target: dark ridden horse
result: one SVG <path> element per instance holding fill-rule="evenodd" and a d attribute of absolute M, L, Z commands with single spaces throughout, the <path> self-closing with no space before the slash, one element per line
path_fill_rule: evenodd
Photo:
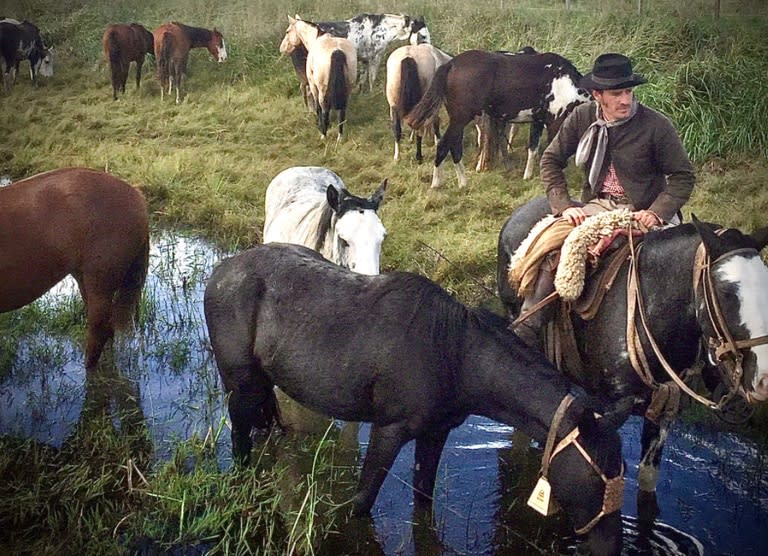
<path fill-rule="evenodd" d="M 589 463 L 573 443 L 554 453 L 548 474 L 556 500 L 567 512 L 577 528 L 594 523 L 587 537 L 594 554 L 619 554 L 621 547 L 621 519 L 618 510 L 602 510 L 607 477 L 621 481 L 622 467 L 619 435 L 602 424 L 579 396 L 562 414 L 561 401 L 570 397 L 571 384 L 539 353 L 530 349 L 508 330 L 506 320 L 489 312 L 466 308 L 433 282 L 412 273 L 387 273 L 374 276 L 359 275 L 329 262 L 314 251 L 299 245 L 263 244 L 223 261 L 214 269 L 204 295 L 205 316 L 213 351 L 229 400 L 233 453 L 237 461 L 248 462 L 252 446 L 251 429 L 265 429 L 280 422 L 274 385 L 306 407 L 342 420 L 372 422 L 370 440 L 353 503 L 356 515 L 368 513 L 397 454 L 406 443 L 415 439 L 414 495 L 417 506 L 429 511 L 440 457 L 449 432 L 473 413 L 515 426 L 543 443 L 551 426 L 559 440 L 573 431 L 591 459 Z"/>
<path fill-rule="evenodd" d="M 768 400 L 768 322 L 768 270 L 759 255 L 768 241 L 768 227 L 748 236 L 735 229 L 728 229 L 718 237 L 712 230 L 714 226 L 695 221 L 647 233 L 638 254 L 636 266 L 641 304 L 631 320 L 628 306 L 636 297 L 627 295 L 636 289 L 627 283 L 633 272 L 625 261 L 594 317 L 587 319 L 572 312 L 570 316 L 582 365 L 580 384 L 591 394 L 601 399 L 601 405 L 614 415 L 619 426 L 632 413 L 644 416 L 641 459 L 638 472 L 640 511 L 652 518 L 657 510 L 655 492 L 663 446 L 671 423 L 676 416 L 673 404 L 658 417 L 659 403 L 674 389 L 674 376 L 704 364 L 702 374 L 708 386 L 713 389 L 720 380 L 736 394 L 753 403 Z M 539 197 L 518 208 L 504 224 L 499 235 L 497 277 L 499 294 L 512 319 L 519 314 L 520 302 L 507 278 L 510 259 L 533 225 L 549 212 L 547 198 Z M 651 378 L 644 380 L 633 366 L 631 352 L 636 352 L 637 339 L 646 355 Z M 694 260 L 702 243 L 711 262 Z M 641 313 L 658 348 L 656 353 L 642 324 Z M 733 350 L 729 349 L 728 336 L 736 342 Z M 670 371 L 665 371 L 659 353 L 666 361 Z M 702 276 L 693 272 L 702 268 L 706 271 Z M 627 331 L 631 322 L 637 333 Z M 735 371 L 743 367 L 743 375 Z"/>
<path fill-rule="evenodd" d="M 53 68 L 51 50 L 44 45 L 39 29 L 32 23 L 26 20 L 21 22 L 6 18 L 0 21 L 0 57 L 5 66 L 3 71 L 4 87 L 6 91 L 13 87 L 21 60 L 28 60 L 30 65 L 30 74 L 33 86 L 37 86 L 37 74 L 47 77 L 53 76 Z"/>
<path fill-rule="evenodd" d="M 148 216 L 145 201 L 140 192 L 126 182 L 103 172 L 81 168 L 64 168 L 30 177 L 0 189 L 0 312 L 15 310 L 36 300 L 67 275 L 72 275 L 77 282 L 86 308 L 87 332 L 84 367 L 89 371 L 96 367 L 104 347 L 116 330 L 129 329 L 136 313 L 147 271 L 149 247 Z"/>
<path fill-rule="evenodd" d="M 217 62 L 224 62 L 227 58 L 227 50 L 221 33 L 217 29 L 210 30 L 197 27 L 193 27 L 177 22 L 169 22 L 161 25 L 153 31 L 155 56 L 159 81 L 161 86 L 161 101 L 166 88 L 169 95 L 175 85 L 176 91 L 176 104 L 180 103 L 183 94 L 182 90 L 184 82 L 190 49 L 205 47 Z"/>
<path fill-rule="evenodd" d="M 113 92 L 113 99 L 117 100 L 118 91 L 125 92 L 125 86 L 127 81 L 130 63 L 136 62 L 136 89 L 140 89 L 141 73 L 146 54 L 154 56 L 154 39 L 152 33 L 140 24 L 133 23 L 129 24 L 114 24 L 107 26 L 102 39 L 104 55 L 110 67 Z"/>
<path fill-rule="evenodd" d="M 406 122 L 414 128 L 423 128 L 435 118 L 444 102 L 449 118 L 449 124 L 438 145 L 434 165 L 432 188 L 442 185 L 441 165 L 450 151 L 455 165 L 460 188 L 466 185 L 466 177 L 462 163 L 464 127 L 483 112 L 503 122 L 531 123 L 529 138 L 529 153 L 536 150 L 542 132 L 545 126 L 550 139 L 554 137 L 565 118 L 575 106 L 590 99 L 589 93 L 577 86 L 582 76 L 570 61 L 555 53 L 530 54 L 511 56 L 505 53 L 470 50 L 458 55 L 438 69 L 430 87 L 422 99 L 406 118 Z"/>

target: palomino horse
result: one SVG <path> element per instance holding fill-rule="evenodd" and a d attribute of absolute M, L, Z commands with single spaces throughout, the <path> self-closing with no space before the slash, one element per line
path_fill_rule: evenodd
<path fill-rule="evenodd" d="M 117 100 L 118 91 L 125 93 L 125 86 L 127 81 L 130 63 L 136 62 L 136 89 L 140 88 L 142 66 L 144 62 L 146 54 L 154 55 L 154 39 L 152 33 L 140 24 L 134 23 L 130 24 L 112 24 L 107 27 L 103 36 L 103 48 L 105 59 L 110 64 L 113 99 Z"/>
<path fill-rule="evenodd" d="M 157 65 L 158 78 L 161 85 L 161 101 L 166 88 L 169 95 L 175 85 L 176 91 L 176 104 L 180 103 L 190 48 L 205 47 L 217 62 L 224 62 L 227 58 L 227 50 L 221 33 L 215 29 L 211 30 L 188 26 L 178 22 L 164 23 L 153 31 L 155 56 Z"/>
<path fill-rule="evenodd" d="M 266 191 L 263 242 L 276 242 L 300 244 L 318 251 L 331 261 L 361 274 L 379 274 L 381 247 L 387 233 L 377 213 L 386 189 L 386 179 L 368 199 L 350 194 L 340 177 L 329 169 L 321 167 L 293 167 L 282 171 L 271 181 Z"/>
<path fill-rule="evenodd" d="M 280 421 L 274 385 L 306 407 L 341 420 L 372 422 L 370 439 L 353 503 L 356 515 L 368 513 L 395 458 L 406 443 L 415 439 L 414 494 L 416 507 L 430 511 L 440 457 L 450 431 L 474 413 L 517 427 L 542 443 L 550 437 L 549 446 L 566 437 L 554 451 L 547 450 L 545 472 L 558 503 L 566 510 L 578 532 L 585 534 L 593 554 L 618 555 L 622 547 L 621 494 L 623 490 L 621 446 L 617 433 L 603 425 L 579 397 L 571 404 L 570 383 L 539 353 L 526 347 L 507 327 L 506 320 L 486 311 L 466 308 L 438 286 L 420 275 L 397 272 L 364 277 L 325 260 L 316 252 L 299 245 L 264 244 L 222 261 L 213 271 L 204 295 L 204 312 L 213 351 L 229 402 L 233 453 L 237 461 L 248 463 L 252 446 L 251 429 L 267 429 Z"/>
<path fill-rule="evenodd" d="M 34 301 L 70 273 L 77 282 L 86 307 L 87 335 L 85 354 L 85 368 L 89 371 L 95 368 L 105 345 L 116 331 L 130 327 L 136 313 L 147 271 L 149 244 L 147 208 L 142 195 L 131 185 L 106 173 L 82 168 L 65 168 L 33 176 L 0 189 L 0 312 L 12 311 Z"/>
<path fill-rule="evenodd" d="M 32 23 L 26 20 L 21 22 L 17 20 L 3 17 L 0 21 L 0 61 L 4 62 L 4 90 L 9 90 L 14 86 L 21 60 L 28 60 L 30 65 L 30 75 L 34 88 L 38 83 L 37 78 L 38 74 L 47 77 L 53 76 L 52 51 L 43 44 L 39 29 Z"/>
<path fill-rule="evenodd" d="M 322 137 L 326 139 L 331 110 L 337 110 L 339 119 L 337 142 L 342 140 L 348 100 L 352 90 L 357 69 L 357 55 L 354 47 L 349 40 L 328 35 L 322 33 L 315 23 L 289 17 L 289 25 L 279 48 L 281 53 L 290 54 L 302 43 L 307 50 L 307 77 L 311 93 L 315 101 L 318 124 Z"/>
<path fill-rule="evenodd" d="M 387 59 L 386 70 L 386 95 L 390 110 L 390 115 L 394 140 L 394 160 L 399 160 L 400 143 L 402 136 L 402 120 L 419 101 L 429 86 L 437 69 L 451 59 L 450 55 L 428 43 L 423 43 L 416 45 L 405 45 L 394 50 Z M 423 161 L 422 150 L 422 141 L 423 133 L 417 129 L 416 136 L 416 161 Z M 439 138 L 439 120 L 435 117 L 433 128 L 435 139 Z"/>
<path fill-rule="evenodd" d="M 554 53 L 532 54 L 513 56 L 502 53 L 471 50 L 458 55 L 438 69 L 430 87 L 420 102 L 405 119 L 411 127 L 422 128 L 435 118 L 444 102 L 449 116 L 449 124 L 437 147 L 433 173 L 432 188 L 442 185 L 441 165 L 450 151 L 455 165 L 460 188 L 465 186 L 467 181 L 462 161 L 464 127 L 483 111 L 504 122 L 531 123 L 528 166 L 532 172 L 533 156 L 542 131 L 546 125 L 550 140 L 555 135 L 566 116 L 577 105 L 591 98 L 588 92 L 577 87 L 581 75 L 569 61 Z"/>
<path fill-rule="evenodd" d="M 693 222 L 646 233 L 633 266 L 625 261 L 597 310 L 569 314 L 576 340 L 573 350 L 580 362 L 564 356 L 563 370 L 573 375 L 587 391 L 601 399 L 601 405 L 616 416 L 618 426 L 632 413 L 644 416 L 641 459 L 638 472 L 640 514 L 652 518 L 657 510 L 655 492 L 663 446 L 676 412 L 675 404 L 660 405 L 667 395 L 673 402 L 684 389 L 677 381 L 693 373 L 683 371 L 704 366 L 702 374 L 713 391 L 720 380 L 731 394 L 754 404 L 768 399 L 768 271 L 759 255 L 768 242 L 768 227 L 747 236 L 734 228 L 716 236 L 712 225 Z M 535 224 L 550 211 L 546 197 L 538 197 L 516 210 L 505 223 L 499 235 L 497 278 L 499 294 L 512 319 L 519 314 L 520 305 L 515 288 L 508 281 L 508 268 L 513 255 Z M 725 399 L 706 400 L 694 398 L 709 407 L 726 408 Z"/>

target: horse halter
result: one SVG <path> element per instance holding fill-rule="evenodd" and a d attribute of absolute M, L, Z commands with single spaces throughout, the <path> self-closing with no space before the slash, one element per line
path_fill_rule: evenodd
<path fill-rule="evenodd" d="M 578 440 L 580 433 L 578 426 L 560 440 L 556 446 L 554 445 L 555 437 L 561 421 L 570 405 L 575 398 L 572 394 L 566 394 L 560 403 L 553 417 L 548 434 L 542 458 L 540 477 L 546 479 L 549 466 L 555 457 L 571 444 L 575 446 L 586 461 L 603 481 L 605 485 L 601 509 L 587 524 L 579 528 L 575 528 L 575 533 L 579 535 L 586 534 L 605 516 L 621 509 L 623 503 L 624 481 L 624 466 L 622 462 L 619 474 L 611 479 L 607 477 Z"/>
<path fill-rule="evenodd" d="M 741 248 L 729 251 L 712 261 L 702 242 L 696 252 L 693 281 L 695 295 L 699 297 L 699 289 L 714 334 L 710 336 L 704 336 L 704 344 L 712 361 L 716 362 L 721 371 L 721 375 L 730 391 L 716 404 L 721 407 L 739 391 L 744 372 L 742 364 L 744 357 L 743 351 L 759 345 L 768 344 L 768 335 L 761 336 L 744 340 L 734 340 L 723 314 L 717 292 L 713 282 L 711 269 L 716 265 L 729 257 L 746 253 L 759 255 L 757 250 L 752 248 Z M 742 388 L 742 395 L 750 403 L 755 403 L 751 395 L 747 390 Z"/>

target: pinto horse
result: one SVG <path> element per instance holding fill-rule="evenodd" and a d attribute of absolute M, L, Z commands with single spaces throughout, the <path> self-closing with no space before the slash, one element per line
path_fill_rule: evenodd
<path fill-rule="evenodd" d="M 655 491 L 664 443 L 675 414 L 674 403 L 657 418 L 659 403 L 669 391 L 686 391 L 676 380 L 686 371 L 703 365 L 702 376 L 713 390 L 721 380 L 732 395 L 754 404 L 768 399 L 768 279 L 768 269 L 760 258 L 760 251 L 768 242 L 768 227 L 747 236 L 734 228 L 716 236 L 711 225 L 693 222 L 646 233 L 634 265 L 624 263 L 594 315 L 569 313 L 575 337 L 575 350 L 581 358 L 581 365 L 564 362 L 564 372 L 571 372 L 587 391 L 601 399 L 601 405 L 613 413 L 619 426 L 632 413 L 644 416 L 641 459 L 638 472 L 638 509 L 641 516 L 653 518 L 657 510 Z M 520 305 L 516 291 L 508 280 L 508 267 L 513 255 L 532 227 L 550 211 L 546 197 L 538 197 L 513 212 L 501 229 L 498 244 L 497 282 L 499 295 L 511 318 L 519 315 Z M 725 400 L 697 399 L 709 407 L 724 407 Z M 647 369 L 637 362 L 642 357 L 634 353 L 647 353 Z M 628 347 L 640 344 L 642 350 Z"/>
<path fill-rule="evenodd" d="M 349 193 L 340 177 L 329 169 L 321 167 L 293 167 L 282 171 L 271 181 L 266 191 L 263 242 L 295 243 L 314 249 L 333 262 L 359 273 L 373 275 L 379 273 L 382 242 L 387 234 L 377 212 L 386 190 L 386 179 L 370 197 L 362 198 Z"/>
<path fill-rule="evenodd" d="M 400 144 L 402 136 L 402 120 L 419 101 L 429 86 L 435 73 L 440 66 L 450 61 L 451 56 L 428 43 L 422 43 L 417 45 L 405 45 L 394 50 L 387 59 L 386 70 L 386 95 L 390 110 L 390 116 L 394 141 L 394 160 L 399 160 Z M 416 161 L 423 161 L 422 148 L 422 141 L 423 133 L 417 129 L 416 138 Z M 433 128 L 435 139 L 439 138 L 439 121 L 435 117 Z"/>
<path fill-rule="evenodd" d="M 154 55 L 154 38 L 152 33 L 140 24 L 133 23 L 129 24 L 114 24 L 107 26 L 102 39 L 104 55 L 110 67 L 113 93 L 113 100 L 117 100 L 118 91 L 125 93 L 125 86 L 127 81 L 130 63 L 136 62 L 136 88 L 140 90 L 141 73 L 146 54 Z"/>
<path fill-rule="evenodd" d="M 434 119 L 444 102 L 449 116 L 449 124 L 438 145 L 434 165 L 432 188 L 442 185 L 441 165 L 450 151 L 455 165 L 460 187 L 466 186 L 467 181 L 462 160 L 464 127 L 483 112 L 503 122 L 530 123 L 528 167 L 531 171 L 540 136 L 545 126 L 551 141 L 566 117 L 575 106 L 591 98 L 588 91 L 576 87 L 582 75 L 568 60 L 555 53 L 530 54 L 511 56 L 505 53 L 470 50 L 458 55 L 438 69 L 430 87 L 422 99 L 406 118 L 406 122 L 414 128 L 422 128 Z"/>
<path fill-rule="evenodd" d="M 352 90 L 357 69 L 357 57 L 355 48 L 349 40 L 324 34 L 315 23 L 289 17 L 289 25 L 279 48 L 281 53 L 290 54 L 302 44 L 308 51 L 306 64 L 308 84 L 315 103 L 319 129 L 324 140 L 327 135 L 331 110 L 337 110 L 339 119 L 337 142 L 342 140 L 348 102 Z"/>
<path fill-rule="evenodd" d="M 4 88 L 7 92 L 13 87 L 21 61 L 28 60 L 30 65 L 30 75 L 34 88 L 38 85 L 37 74 L 47 77 L 53 76 L 52 52 L 50 48 L 45 47 L 39 29 L 32 23 L 28 21 L 20 21 L 4 17 L 0 22 L 0 59 L 4 64 L 3 76 L 4 80 Z"/>
<path fill-rule="evenodd" d="M 466 308 L 433 282 L 416 274 L 394 272 L 365 277 L 324 260 L 318 253 L 299 245 L 263 244 L 225 260 L 215 267 L 204 293 L 204 312 L 215 359 L 229 398 L 233 453 L 237 460 L 247 464 L 252 446 L 251 430 L 281 424 L 274 385 L 306 407 L 341 420 L 372 422 L 370 439 L 353 503 L 356 515 L 368 513 L 395 458 L 406 443 L 415 439 L 414 492 L 416 506 L 430 511 L 440 456 L 450 431 L 474 413 L 517 427 L 538 440 L 579 436 L 575 445 L 564 441 L 548 463 L 552 492 L 580 532 L 585 533 L 593 554 L 620 554 L 622 522 L 615 502 L 605 507 L 607 481 L 622 481 L 621 444 L 616 432 L 602 425 L 580 396 L 564 410 L 562 400 L 570 399 L 571 384 L 539 353 L 526 347 L 506 326 L 506 320 L 486 311 Z"/>
<path fill-rule="evenodd" d="M 137 310 L 148 267 L 149 238 L 147 209 L 143 196 L 131 185 L 106 173 L 85 168 L 64 168 L 33 176 L 0 189 L 0 312 L 15 310 L 36 300 L 66 276 L 71 274 L 77 282 L 86 307 L 87 329 L 85 368 L 89 371 L 96 367 L 105 345 L 116 331 L 130 327 Z"/>
<path fill-rule="evenodd" d="M 161 25 L 153 31 L 154 41 L 154 47 L 158 76 L 161 86 L 161 101 L 165 90 L 170 95 L 174 85 L 176 89 L 176 104 L 181 103 L 182 91 L 190 49 L 194 48 L 205 47 L 216 61 L 220 63 L 227 60 L 227 50 L 221 33 L 217 29 L 210 30 L 202 28 L 188 26 L 178 22 L 169 22 Z"/>

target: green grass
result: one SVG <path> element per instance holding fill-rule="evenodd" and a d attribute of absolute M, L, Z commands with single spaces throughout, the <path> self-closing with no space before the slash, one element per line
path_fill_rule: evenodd
<path fill-rule="evenodd" d="M 394 162 L 381 67 L 376 91 L 352 96 L 346 139 L 342 145 L 321 142 L 312 117 L 303 107 L 291 62 L 278 54 L 277 47 L 290 13 L 310 19 L 342 19 L 360 12 L 403 12 L 426 17 L 435 44 L 454 54 L 472 48 L 513 50 L 527 44 L 567 56 L 585 74 L 598 54 L 609 50 L 627 53 L 650 83 L 636 90 L 641 100 L 671 116 L 699 170 L 697 187 L 685 214 L 750 230 L 766 225 L 768 206 L 768 132 L 763 122 L 768 109 L 762 78 L 768 74 L 768 23 L 762 1 L 724 2 L 722 19 L 711 18 L 711 2 L 653 1 L 644 16 L 635 16 L 635 0 L 583 0 L 567 13 L 559 0 L 405 1 L 276 2 L 180 0 L 94 1 L 20 0 L 0 3 L 0 14 L 34 20 L 55 50 L 55 76 L 33 90 L 24 67 L 13 91 L 0 95 L 0 174 L 17 179 L 56 167 L 80 165 L 108 170 L 141 188 L 150 202 L 153 224 L 189 229 L 234 250 L 260 242 L 265 188 L 278 171 L 297 165 L 322 165 L 336 171 L 355 194 L 370 194 L 385 177 L 390 183 L 380 213 L 389 234 L 383 249 L 383 268 L 415 271 L 434 279 L 466 303 L 477 304 L 494 296 L 497 234 L 510 211 L 544 190 L 539 177 L 523 182 L 525 131 L 516 138 L 513 171 L 468 172 L 469 187 L 459 191 L 449 163 L 446 186 L 430 191 L 431 163 L 414 163 L 412 145 L 404 143 L 401 163 Z M 42 446 L 3 439 L 0 460 L 2 529 L 17 531 L 1 540 L 13 551 L 27 545 L 30 553 L 104 553 L 127 547 L 144 535 L 166 546 L 205 541 L 221 552 L 280 551 L 289 535 L 298 553 L 308 553 L 329 525 L 313 523 L 314 509 L 300 518 L 295 507 L 281 508 L 274 476 L 257 469 L 231 474 L 212 473 L 205 465 L 203 441 L 195 438 L 179 446 L 177 459 L 154 469 L 143 467 L 150 485 L 127 486 L 128 459 L 142 456 L 133 444 L 107 427 L 75 432 L 76 448 L 54 452 Z M 131 72 L 125 95 L 112 102 L 109 74 L 101 55 L 101 33 L 109 23 L 136 21 L 151 29 L 170 19 L 223 31 L 231 59 L 217 65 L 204 50 L 195 50 L 190 59 L 187 96 L 181 105 L 161 101 L 152 63 L 146 64 L 142 89 L 136 92 Z M 46 316 L 34 308 L 0 316 L 0 330 L 17 334 Z M 78 324 L 75 307 L 44 326 L 67 329 Z M 465 135 L 465 165 L 473 169 L 476 153 L 470 128 Z M 13 350 L 0 351 L 0 373 L 12 362 Z M 424 150 L 428 161 L 434 151 L 429 144 Z M 191 470 L 180 464 L 192 455 Z M 570 168 L 572 185 L 581 177 Z"/>

